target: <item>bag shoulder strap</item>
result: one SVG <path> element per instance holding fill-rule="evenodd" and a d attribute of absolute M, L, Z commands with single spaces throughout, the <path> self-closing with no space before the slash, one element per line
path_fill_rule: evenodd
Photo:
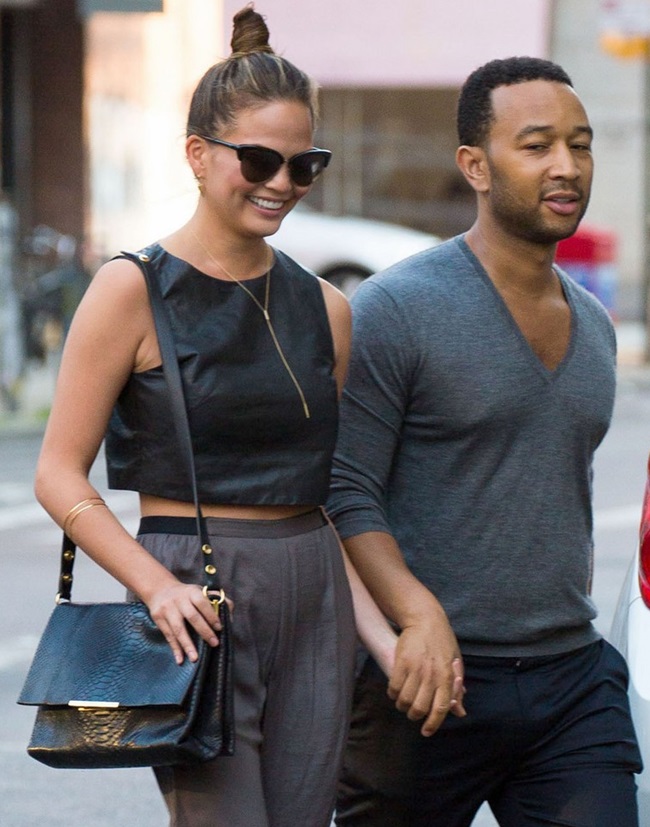
<path fill-rule="evenodd" d="M 149 264 L 150 258 L 146 252 L 135 253 L 123 251 L 120 256 L 134 262 L 144 274 L 152 310 L 161 356 L 164 375 L 168 389 L 173 419 L 186 466 L 186 471 L 191 484 L 196 513 L 197 535 L 199 539 L 203 556 L 205 585 L 210 593 L 220 591 L 217 576 L 216 568 L 211 561 L 212 551 L 209 541 L 206 523 L 200 505 L 191 435 L 177 354 L 170 322 L 157 279 Z M 57 600 L 70 600 L 72 587 L 74 561 L 76 553 L 76 544 L 64 533 L 63 539 Z"/>

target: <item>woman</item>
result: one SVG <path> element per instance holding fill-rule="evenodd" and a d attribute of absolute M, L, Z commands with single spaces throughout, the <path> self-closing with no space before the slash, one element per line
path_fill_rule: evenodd
<path fill-rule="evenodd" d="M 329 152 L 312 147 L 316 91 L 306 75 L 271 50 L 264 20 L 249 6 L 235 16 L 231 57 L 208 70 L 193 95 L 187 127 L 186 155 L 201 192 L 195 213 L 184 227 L 145 249 L 164 293 L 177 345 L 193 437 L 200 496 L 222 582 L 234 604 L 236 755 L 197 765 L 156 771 L 174 825 L 264 827 L 329 825 L 348 716 L 355 636 L 347 568 L 359 634 L 388 673 L 396 639 L 350 566 L 320 506 L 325 501 L 337 423 L 337 401 L 347 368 L 351 316 L 344 296 L 265 243 L 328 163 Z M 69 333 L 37 473 L 36 496 L 51 515 L 93 559 L 146 604 L 178 660 L 197 658 L 187 627 L 218 646 L 218 620 L 201 587 L 201 563 L 196 553 L 194 510 L 170 420 L 158 346 L 144 280 L 135 263 L 119 257 L 100 268 L 79 307 Z M 87 477 L 105 433 L 109 485 L 139 491 L 142 519 L 137 539 L 133 539 L 110 512 Z"/>

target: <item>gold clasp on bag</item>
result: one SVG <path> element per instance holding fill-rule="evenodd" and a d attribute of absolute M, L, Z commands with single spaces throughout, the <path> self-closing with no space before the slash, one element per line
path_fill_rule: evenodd
<path fill-rule="evenodd" d="M 70 700 L 67 705 L 73 707 L 82 709 L 86 708 L 99 709 L 115 709 L 120 706 L 119 702 L 101 701 L 73 700 Z"/>
<path fill-rule="evenodd" d="M 218 606 L 225 601 L 226 597 L 223 589 L 219 590 L 212 595 L 208 593 L 208 587 L 209 586 L 205 585 L 202 590 L 204 595 L 212 604 L 216 612 Z"/>

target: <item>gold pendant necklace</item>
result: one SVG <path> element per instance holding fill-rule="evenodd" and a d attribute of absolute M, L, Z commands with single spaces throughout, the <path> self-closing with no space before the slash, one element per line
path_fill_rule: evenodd
<path fill-rule="evenodd" d="M 310 419 L 310 411 L 303 391 L 284 354 L 275 332 L 270 316 L 269 309 L 271 270 L 273 261 L 273 254 L 269 247 L 269 262 L 266 272 L 265 295 L 264 305 L 262 305 L 255 295 L 245 285 L 242 281 L 233 275 L 215 258 L 207 247 L 203 244 L 194 231 L 188 228 L 191 234 L 202 249 L 219 269 L 230 279 L 246 292 L 263 314 L 268 329 L 277 352 L 300 397 L 306 418 Z"/>

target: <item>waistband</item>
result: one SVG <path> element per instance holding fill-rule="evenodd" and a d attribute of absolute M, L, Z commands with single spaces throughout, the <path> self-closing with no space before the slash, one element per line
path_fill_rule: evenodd
<path fill-rule="evenodd" d="M 602 640 L 600 639 L 582 646 L 563 652 L 546 655 L 520 656 L 486 656 L 470 654 L 462 654 L 463 662 L 469 666 L 523 670 L 532 669 L 550 664 L 555 664 L 565 660 L 570 659 L 587 652 L 591 649 L 598 649 L 602 644 Z"/>
<path fill-rule="evenodd" d="M 289 518 L 270 520 L 260 520 L 205 517 L 208 535 L 227 537 L 279 538 L 295 536 L 319 529 L 328 524 L 321 508 L 317 508 L 312 511 Z M 158 534 L 197 535 L 196 517 L 156 516 L 145 516 L 140 519 L 138 534 Z"/>

